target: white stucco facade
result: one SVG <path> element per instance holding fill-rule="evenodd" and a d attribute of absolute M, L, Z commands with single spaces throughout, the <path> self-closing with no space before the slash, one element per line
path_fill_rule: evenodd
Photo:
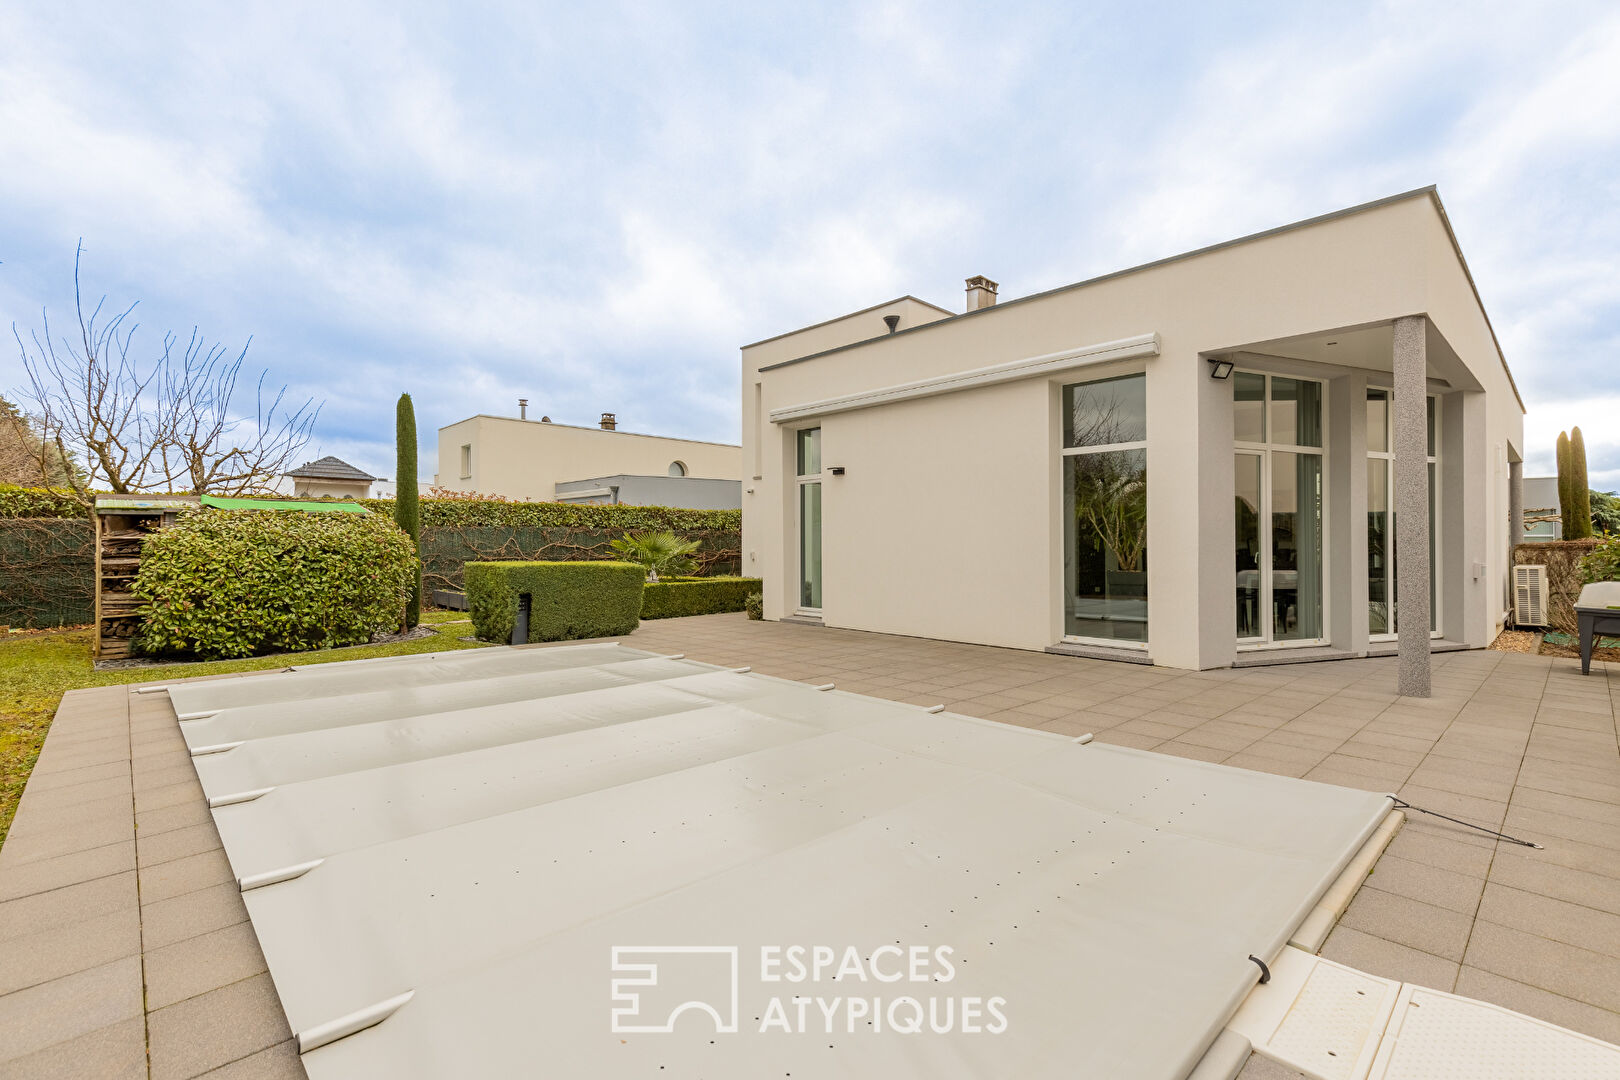
<path fill-rule="evenodd" d="M 740 446 L 517 418 L 479 415 L 439 429 L 437 486 L 457 491 L 475 492 L 523 501 L 549 501 L 556 498 L 557 484 L 620 474 L 662 476 L 679 475 L 709 479 L 738 480 L 742 477 Z"/>
<path fill-rule="evenodd" d="M 1487 644 L 1503 623 L 1509 546 L 1509 465 L 1523 456 L 1523 408 L 1436 194 L 1426 189 L 1057 290 L 955 316 L 910 297 L 742 349 L 745 572 L 764 577 L 766 618 L 808 615 L 833 626 L 1030 649 L 1100 645 L 1169 667 L 1214 669 L 1253 653 L 1309 646 L 1329 655 L 1359 654 L 1382 645 L 1367 545 L 1382 545 L 1369 524 L 1368 485 L 1386 465 L 1368 445 L 1368 403 L 1394 384 L 1393 322 L 1416 315 L 1425 319 L 1427 386 L 1435 407 L 1435 637 L 1476 647 Z M 1074 632 L 1074 525 L 1065 502 L 1065 386 L 1130 375 L 1145 398 L 1146 641 L 1096 641 Z M 1262 458 L 1298 470 L 1299 454 L 1248 446 L 1235 426 L 1235 389 L 1245 377 L 1281 394 L 1309 382 L 1319 406 L 1310 483 L 1319 475 L 1317 561 L 1308 571 L 1278 569 L 1294 552 L 1272 545 L 1262 572 L 1243 577 L 1233 535 L 1245 525 L 1239 470 Z M 797 433 L 819 428 L 820 607 L 805 605 Z M 1267 610 L 1246 619 L 1298 639 L 1308 599 L 1319 626 L 1301 640 L 1244 640 L 1240 608 L 1262 579 Z M 1211 358 L 1232 362 L 1238 374 L 1213 379 Z M 1110 551 L 1107 580 L 1130 577 Z M 1301 584 L 1313 572 L 1319 597 Z M 893 334 L 882 318 L 901 315 Z"/>

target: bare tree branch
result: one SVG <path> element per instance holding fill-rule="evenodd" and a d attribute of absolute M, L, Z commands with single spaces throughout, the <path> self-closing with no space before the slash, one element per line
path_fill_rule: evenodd
<path fill-rule="evenodd" d="M 321 406 L 310 398 L 294 409 L 284 405 L 285 385 L 265 404 L 265 372 L 260 372 L 252 416 L 232 414 L 232 402 L 251 339 L 233 357 L 222 344 L 209 344 L 195 327 L 183 350 L 174 334 L 164 335 L 161 353 L 148 365 L 130 355 L 138 324 L 130 321 L 136 305 L 103 322 L 104 297 L 86 316 L 80 277 L 82 241 L 75 258 L 75 303 L 79 326 L 78 342 L 53 339 L 48 314 L 42 312 L 42 329 L 25 336 L 12 326 L 30 384 L 24 394 L 33 408 L 41 446 L 83 462 L 84 475 L 70 477 L 70 487 L 86 500 L 92 487 L 103 486 L 117 493 L 163 491 L 234 495 L 265 491 L 293 462 L 311 437 Z"/>

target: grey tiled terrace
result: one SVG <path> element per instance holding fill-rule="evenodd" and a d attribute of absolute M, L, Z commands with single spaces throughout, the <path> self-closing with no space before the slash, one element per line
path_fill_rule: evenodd
<path fill-rule="evenodd" d="M 1193 673 L 1043 654 L 743 619 L 727 615 L 647 622 L 626 643 L 871 695 L 947 707 L 955 712 L 1248 768 L 1380 791 L 1541 842 L 1546 850 L 1521 848 L 1415 814 L 1385 853 L 1325 945 L 1323 955 L 1369 971 L 1491 1001 L 1612 1041 L 1620 1041 L 1620 749 L 1615 728 L 1620 665 L 1600 665 L 1583 678 L 1575 661 L 1488 651 L 1435 655 L 1433 699 L 1396 699 L 1393 658 Z M 166 696 L 108 686 L 66 696 L 0 857 L 0 1080 L 11 1077 L 302 1077 L 302 1069 Z M 1285 1076 L 1256 1062 L 1246 1076 Z"/>

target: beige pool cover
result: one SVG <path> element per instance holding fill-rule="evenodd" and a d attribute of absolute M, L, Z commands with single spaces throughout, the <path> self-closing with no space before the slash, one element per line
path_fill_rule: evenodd
<path fill-rule="evenodd" d="M 467 1076 L 644 1077 L 1185 1077 L 1258 979 L 1251 954 L 1270 960 L 1390 809 L 1384 796 L 1092 743 L 602 644 L 548 649 L 500 649 L 320 666 L 249 680 L 178 684 L 168 688 L 281 999 L 314 1080 Z M 796 947 L 806 962 L 833 957 L 818 979 L 765 981 L 761 963 L 790 976 Z"/>

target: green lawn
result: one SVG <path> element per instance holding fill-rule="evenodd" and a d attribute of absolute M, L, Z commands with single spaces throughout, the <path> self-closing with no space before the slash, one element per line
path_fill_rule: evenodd
<path fill-rule="evenodd" d="M 423 611 L 422 621 L 435 627 L 435 635 L 407 642 L 236 660 L 102 671 L 93 671 L 90 654 L 91 632 L 88 628 L 0 635 L 0 841 L 2 845 L 17 805 L 62 695 L 70 689 L 279 668 L 291 663 L 306 664 L 481 647 L 458 639 L 472 634 L 472 626 L 462 611 Z"/>

